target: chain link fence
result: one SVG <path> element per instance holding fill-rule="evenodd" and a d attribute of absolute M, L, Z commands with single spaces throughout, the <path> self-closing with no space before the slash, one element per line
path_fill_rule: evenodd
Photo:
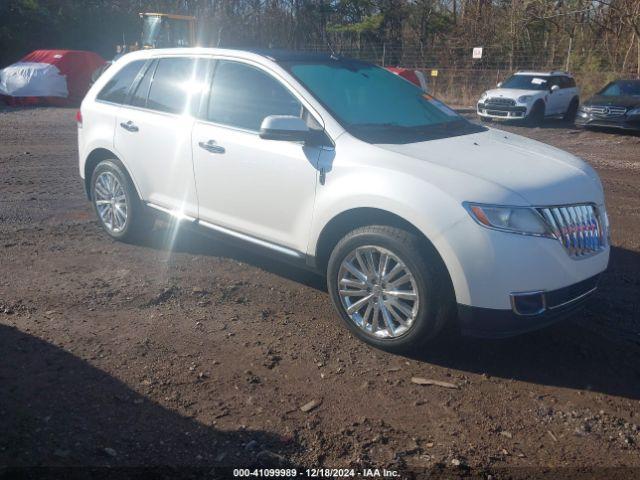
<path fill-rule="evenodd" d="M 305 45 L 302 50 L 327 52 L 332 48 L 335 53 L 348 57 L 356 58 L 383 66 L 397 66 L 422 70 L 429 80 L 429 91 L 451 105 L 462 106 L 473 106 L 483 91 L 492 88 L 518 70 L 548 71 L 553 70 L 567 70 L 573 74 L 581 91 L 581 98 L 585 99 L 592 95 L 610 81 L 619 78 L 640 78 L 640 41 L 637 46 L 632 44 L 624 56 L 614 57 L 601 46 L 595 45 L 588 49 L 572 47 L 570 43 L 558 45 L 529 45 L 511 49 L 496 45 L 483 46 L 482 58 L 472 59 L 473 47 L 458 45 L 433 45 L 428 47 L 421 45 L 390 46 L 383 44 L 342 45 L 330 47 L 326 44 Z"/>

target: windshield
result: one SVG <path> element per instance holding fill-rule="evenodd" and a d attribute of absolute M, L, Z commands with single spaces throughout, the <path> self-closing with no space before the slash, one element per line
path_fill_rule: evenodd
<path fill-rule="evenodd" d="M 502 83 L 501 88 L 506 88 L 528 90 L 545 90 L 549 88 L 549 78 L 540 76 L 530 75 L 514 75 Z"/>
<path fill-rule="evenodd" d="M 619 82 L 614 82 L 605 87 L 599 94 L 603 96 L 627 96 L 640 97 L 640 81 L 617 81 Z"/>
<path fill-rule="evenodd" d="M 425 94 L 420 88 L 384 69 L 367 63 L 350 60 L 332 60 L 310 62 L 291 62 L 284 66 L 329 110 L 345 129 L 357 137 L 372 143 L 409 143 L 476 132 L 484 129 L 468 122 L 454 111 L 429 95 Z"/>

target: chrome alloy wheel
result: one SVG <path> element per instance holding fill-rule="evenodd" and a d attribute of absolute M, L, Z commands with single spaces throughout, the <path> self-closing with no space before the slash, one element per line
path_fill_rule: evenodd
<path fill-rule="evenodd" d="M 110 232 L 117 233 L 121 232 L 125 227 L 127 221 L 128 209 L 127 199 L 124 188 L 120 180 L 111 172 L 107 171 L 100 174 L 95 180 L 94 189 L 95 194 L 94 203 L 104 225 Z"/>
<path fill-rule="evenodd" d="M 356 326 L 369 335 L 379 339 L 392 339 L 402 336 L 410 330 L 418 313 L 419 305 L 419 297 L 416 281 L 411 271 L 398 257 L 388 250 L 377 246 L 360 246 L 347 255 L 342 262 L 338 274 L 338 286 L 340 300 L 347 314 Z"/>

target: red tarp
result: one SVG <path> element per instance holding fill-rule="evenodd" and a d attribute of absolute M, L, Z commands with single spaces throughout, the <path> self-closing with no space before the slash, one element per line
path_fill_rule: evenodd
<path fill-rule="evenodd" d="M 8 105 L 30 105 L 35 104 L 74 105 L 80 102 L 91 85 L 91 77 L 94 71 L 106 63 L 102 57 L 94 52 L 71 50 L 36 50 L 27 55 L 18 62 L 0 71 L 0 96 Z"/>
<path fill-rule="evenodd" d="M 426 78 L 422 72 L 417 70 L 409 69 L 401 67 L 386 67 L 386 69 L 402 77 L 426 91 L 427 87 Z"/>

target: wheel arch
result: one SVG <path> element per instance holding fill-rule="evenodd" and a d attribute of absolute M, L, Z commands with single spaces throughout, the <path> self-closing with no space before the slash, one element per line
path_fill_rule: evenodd
<path fill-rule="evenodd" d="M 134 187 L 139 198 L 141 198 L 139 189 L 131 174 L 124 163 L 120 159 L 116 153 L 106 148 L 99 147 L 94 149 L 87 157 L 84 167 L 84 185 L 86 194 L 89 200 L 91 200 L 91 190 L 90 186 L 91 178 L 96 167 L 102 160 L 113 160 L 120 166 L 131 182 Z"/>
<path fill-rule="evenodd" d="M 437 261 L 442 272 L 447 280 L 451 294 L 455 297 L 455 290 L 451 274 L 443 257 L 428 237 L 412 223 L 401 216 L 383 209 L 368 207 L 357 207 L 342 212 L 334 216 L 322 229 L 316 243 L 315 254 L 315 267 L 322 272 L 326 272 L 328 260 L 335 245 L 350 231 L 368 225 L 384 225 L 402 229 L 414 234 L 419 238 L 424 252 Z"/>

